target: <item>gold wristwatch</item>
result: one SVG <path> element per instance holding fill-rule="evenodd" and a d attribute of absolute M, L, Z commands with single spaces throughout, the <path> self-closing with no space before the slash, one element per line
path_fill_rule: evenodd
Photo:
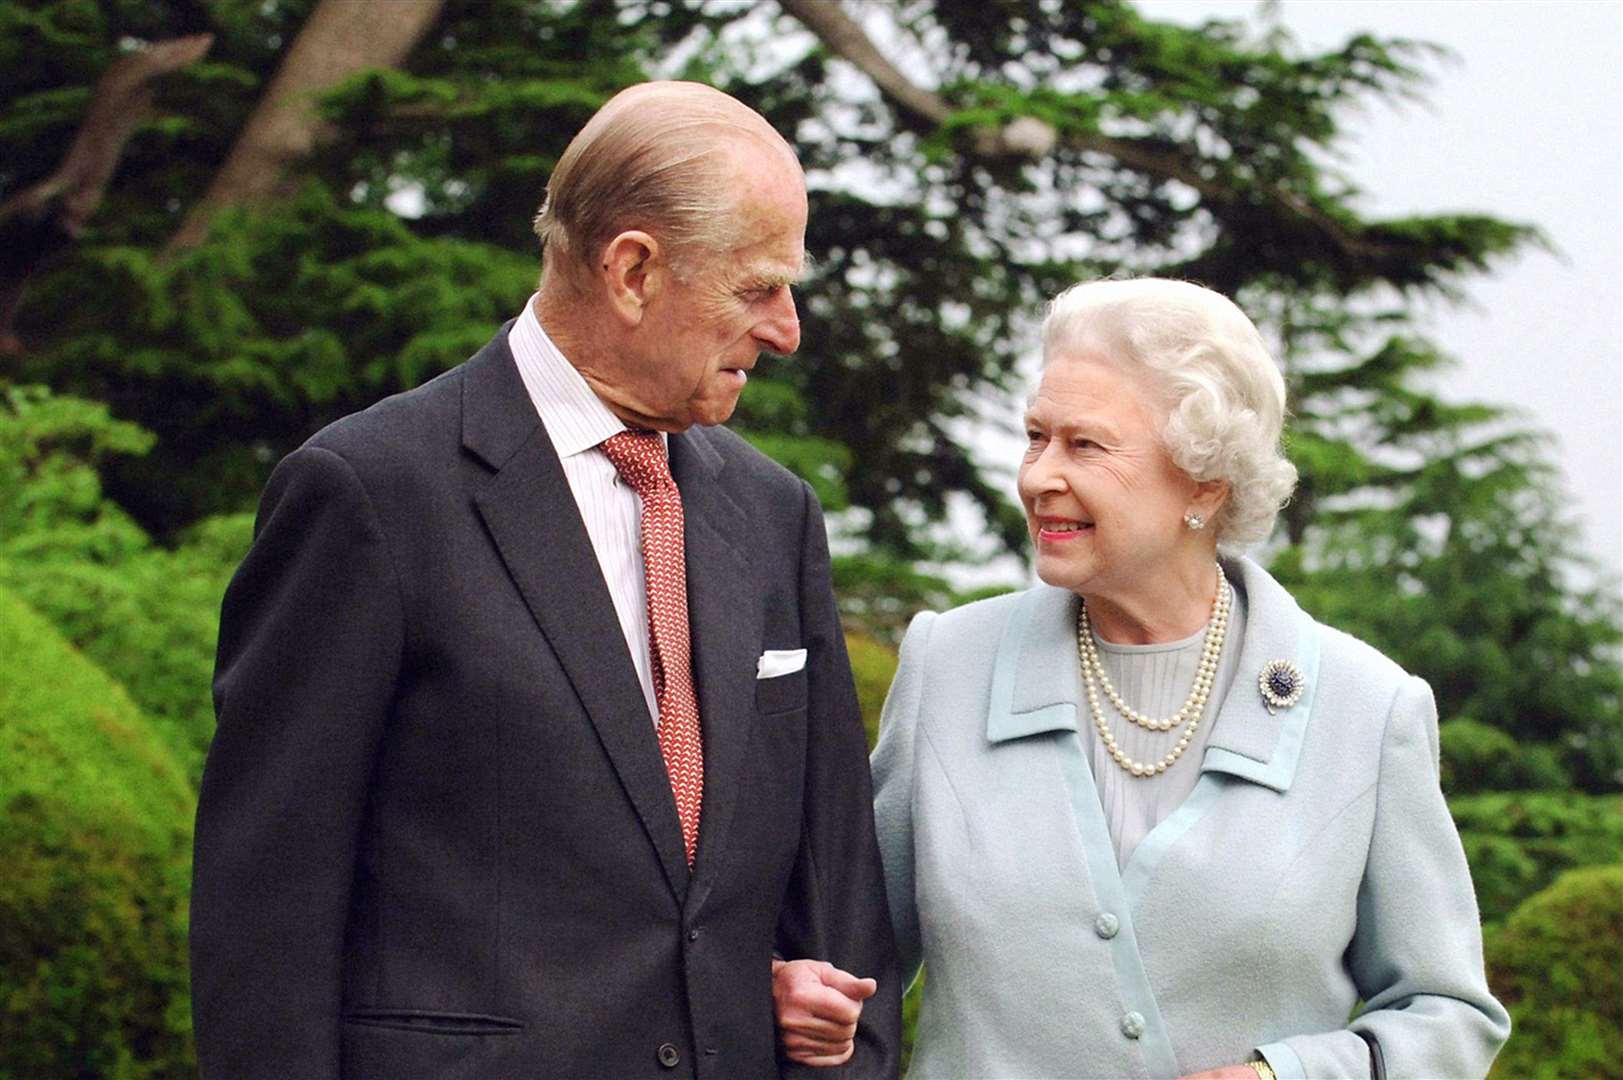
<path fill-rule="evenodd" d="M 1260 1058 L 1244 1063 L 1255 1072 L 1260 1080 L 1278 1080 L 1277 1074 L 1265 1059 Z"/>

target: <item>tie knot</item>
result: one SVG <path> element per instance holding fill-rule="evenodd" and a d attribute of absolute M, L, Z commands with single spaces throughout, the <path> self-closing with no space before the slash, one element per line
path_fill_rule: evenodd
<path fill-rule="evenodd" d="M 600 444 L 622 479 L 641 496 L 646 496 L 674 486 L 663 441 L 657 432 L 644 430 L 627 429 L 612 436 Z"/>

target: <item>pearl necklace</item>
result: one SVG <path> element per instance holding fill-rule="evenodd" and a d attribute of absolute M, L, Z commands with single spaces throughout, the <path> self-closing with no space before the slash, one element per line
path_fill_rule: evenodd
<path fill-rule="evenodd" d="M 1205 705 L 1215 678 L 1225 638 L 1232 599 L 1232 589 L 1219 566 L 1217 593 L 1212 614 L 1205 631 L 1201 658 L 1189 697 L 1172 716 L 1158 720 L 1143 715 L 1125 703 L 1109 681 L 1095 646 L 1084 599 L 1078 615 L 1078 648 L 1081 668 L 1091 713 L 1106 750 L 1117 765 L 1135 777 L 1143 778 L 1158 775 L 1182 756 L 1203 719 Z M 1121 750 L 1105 717 L 1099 698 L 1098 686 L 1103 685 L 1106 696 L 1123 717 L 1147 730 L 1165 732 L 1180 724 L 1185 726 L 1173 748 L 1156 763 L 1135 762 Z"/>

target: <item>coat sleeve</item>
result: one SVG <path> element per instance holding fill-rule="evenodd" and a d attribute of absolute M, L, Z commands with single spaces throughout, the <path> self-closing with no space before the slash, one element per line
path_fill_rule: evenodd
<path fill-rule="evenodd" d="M 1367 1077 L 1378 1057 L 1388 1078 L 1484 1076 L 1509 1033 L 1509 1015 L 1489 991 L 1484 970 L 1479 915 L 1464 853 L 1439 785 L 1437 715 L 1429 685 L 1411 676 L 1399 690 L 1390 713 L 1382 747 L 1374 825 L 1357 907 L 1357 929 L 1345 959 L 1366 1006 L 1342 1031 L 1294 1037 L 1259 1048 L 1282 1077 Z"/>
<path fill-rule="evenodd" d="M 896 939 L 903 989 L 912 984 L 922 964 L 922 949 L 914 881 L 913 790 L 918 719 L 923 693 L 923 674 L 934 613 L 922 612 L 913 619 L 901 645 L 899 666 L 883 708 L 879 741 L 872 758 L 875 792 L 875 819 L 885 874 L 890 916 Z"/>
<path fill-rule="evenodd" d="M 800 602 L 808 681 L 808 726 L 801 844 L 779 921 L 776 947 L 785 958 L 821 958 L 850 973 L 878 980 L 878 992 L 864 1004 L 852 1059 L 839 1070 L 783 1065 L 784 1078 L 890 1080 L 898 1073 L 901 1033 L 901 994 L 872 813 L 872 790 L 864 728 L 833 593 L 826 533 L 820 508 L 810 488 L 802 484 L 805 509 L 801 541 Z"/>
<path fill-rule="evenodd" d="M 218 724 L 202 780 L 195 837 L 191 929 L 193 1011 L 200 1068 L 204 1078 L 338 1078 L 341 960 L 358 834 L 372 762 L 399 671 L 403 637 L 400 587 L 380 524 L 353 468 L 334 452 L 307 446 L 281 462 L 266 489 L 252 546 L 224 599 L 214 689 Z"/>

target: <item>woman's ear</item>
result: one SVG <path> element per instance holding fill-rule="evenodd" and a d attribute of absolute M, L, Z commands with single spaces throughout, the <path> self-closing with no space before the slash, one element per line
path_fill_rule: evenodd
<path fill-rule="evenodd" d="M 617 235 L 604 246 L 597 270 L 611 309 L 627 326 L 639 326 L 649 304 L 657 294 L 662 282 L 658 267 L 660 256 L 659 244 L 652 236 L 639 230 L 628 230 Z"/>
<path fill-rule="evenodd" d="M 1186 512 L 1198 515 L 1207 522 L 1212 522 L 1227 501 L 1230 493 L 1230 484 L 1225 480 L 1212 480 L 1197 483 Z"/>

